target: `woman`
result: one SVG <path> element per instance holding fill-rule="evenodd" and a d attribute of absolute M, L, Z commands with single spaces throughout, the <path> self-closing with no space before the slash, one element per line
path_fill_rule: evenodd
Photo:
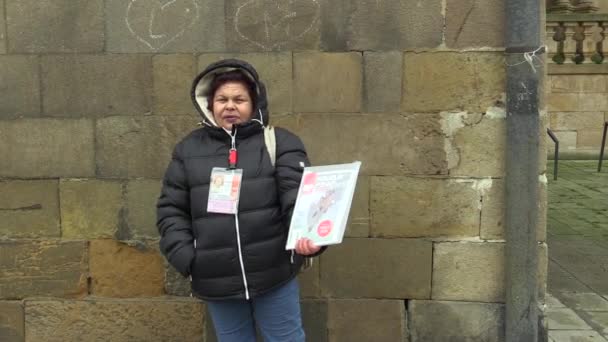
<path fill-rule="evenodd" d="M 276 128 L 276 163 L 272 163 L 264 141 L 264 126 L 269 123 L 265 88 L 255 69 L 244 61 L 230 59 L 211 64 L 194 81 L 191 93 L 195 107 L 203 117 L 203 127 L 194 131 L 177 144 L 164 178 L 162 190 L 157 206 L 158 228 L 161 236 L 160 247 L 170 264 L 186 277 L 190 277 L 193 295 L 206 300 L 219 341 L 255 342 L 255 324 L 259 327 L 265 341 L 305 341 L 301 323 L 298 285 L 296 277 L 305 256 L 315 256 L 324 251 L 309 240 L 299 240 L 295 251 L 285 251 L 289 224 L 303 170 L 309 163 L 303 144 L 298 137 L 283 129 Z M 210 187 L 212 177 L 219 175 L 235 183 L 222 189 L 239 190 L 238 202 L 230 202 L 231 198 Z"/>

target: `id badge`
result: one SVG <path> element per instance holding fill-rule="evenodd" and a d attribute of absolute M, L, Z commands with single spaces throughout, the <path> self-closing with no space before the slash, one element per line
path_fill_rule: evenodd
<path fill-rule="evenodd" d="M 238 210 L 238 207 L 243 169 L 234 169 L 216 168 L 218 167 L 212 169 L 210 184 L 207 212 L 213 213 L 236 214 Z"/>

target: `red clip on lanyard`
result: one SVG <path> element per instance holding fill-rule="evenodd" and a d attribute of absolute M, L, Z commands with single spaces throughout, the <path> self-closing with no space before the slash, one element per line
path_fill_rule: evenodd
<path fill-rule="evenodd" d="M 229 167 L 230 169 L 234 169 L 236 168 L 237 160 L 237 150 L 233 148 L 231 148 L 229 152 Z"/>
<path fill-rule="evenodd" d="M 235 125 L 233 125 L 231 137 L 231 148 L 229 152 L 228 163 L 229 161 L 229 169 L 235 169 L 238 159 L 238 155 L 236 147 L 236 129 Z"/>

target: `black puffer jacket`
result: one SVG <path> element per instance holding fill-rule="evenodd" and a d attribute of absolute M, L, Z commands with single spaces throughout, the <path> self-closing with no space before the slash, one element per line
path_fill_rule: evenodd
<path fill-rule="evenodd" d="M 177 144 L 164 178 L 162 190 L 157 206 L 157 225 L 161 236 L 160 245 L 161 250 L 171 264 L 185 276 L 191 275 L 193 294 L 203 299 L 232 299 L 253 298 L 285 283 L 296 275 L 303 261 L 302 257 L 285 250 L 288 228 L 304 166 L 310 165 L 303 145 L 298 137 L 283 129 L 276 128 L 276 162 L 274 168 L 265 145 L 263 126 L 268 124 L 267 103 L 264 86 L 259 80 L 256 70 L 247 63 L 237 60 L 224 60 L 211 65 L 196 78 L 193 85 L 192 96 L 196 108 L 203 116 L 203 127 L 194 131 Z M 241 69 L 256 82 L 258 90 L 254 119 L 236 127 L 236 146 L 238 153 L 238 168 L 243 170 L 238 216 L 206 212 L 212 167 L 228 167 L 228 157 L 231 141 L 230 134 L 215 124 L 213 116 L 208 110 L 206 97 L 210 81 L 215 73 L 235 68 Z"/>

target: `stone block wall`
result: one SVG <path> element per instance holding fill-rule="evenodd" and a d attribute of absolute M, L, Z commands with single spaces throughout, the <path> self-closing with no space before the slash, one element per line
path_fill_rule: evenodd
<path fill-rule="evenodd" d="M 582 159 L 598 159 L 601 146 L 604 122 L 608 122 L 608 74 L 604 73 L 598 74 L 578 74 L 577 69 L 578 65 L 565 66 L 559 74 L 548 75 L 547 88 L 547 96 L 550 121 L 550 127 L 558 138 L 560 145 L 560 157 Z M 553 159 L 554 145 L 552 141 L 548 139 L 549 157 Z M 571 70 L 571 75 L 566 71 Z"/>
<path fill-rule="evenodd" d="M 35 1 L 0 0 L 0 257 L 0 340 L 10 342 L 103 340 L 114 341 L 214 341 L 213 334 L 203 303 L 189 297 L 188 282 L 167 266 L 159 252 L 155 218 L 155 202 L 173 145 L 200 121 L 191 104 L 188 91 L 194 75 L 212 61 L 227 57 L 245 58 L 257 67 L 268 88 L 272 124 L 290 129 L 302 137 L 314 165 L 362 160 L 362 170 L 344 243 L 330 248 L 311 269 L 300 276 L 305 324 L 309 341 L 502 341 L 504 337 L 504 234 L 505 68 L 503 56 L 504 1 L 408 0 L 300 0 L 285 2 L 253 0 L 181 0 L 160 2 L 151 0 Z M 541 218 L 538 241 L 544 241 L 544 222 Z M 541 261 L 546 259 L 546 249 L 540 248 Z"/>

